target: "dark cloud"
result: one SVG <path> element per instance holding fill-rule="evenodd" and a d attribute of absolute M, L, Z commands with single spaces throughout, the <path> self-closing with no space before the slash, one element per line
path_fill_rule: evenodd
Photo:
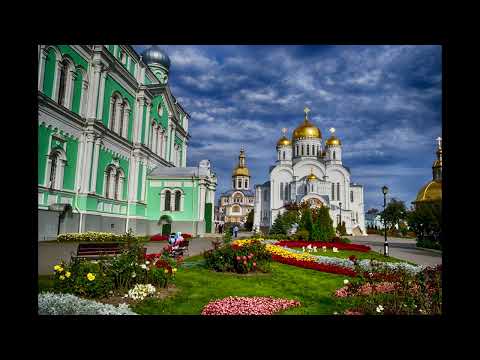
<path fill-rule="evenodd" d="M 330 127 L 335 127 L 344 147 L 344 164 L 351 169 L 352 181 L 363 184 L 365 189 L 365 208 L 380 206 L 383 202 L 380 187 L 386 183 L 391 189 L 393 195 L 409 203 L 414 199 L 417 191 L 431 176 L 431 166 L 434 159 L 435 138 L 441 134 L 441 46 L 187 46 L 164 45 L 172 61 L 170 83 L 173 93 L 192 117 L 189 131 L 192 135 L 188 156 L 188 165 L 195 165 L 203 158 L 210 159 L 219 177 L 218 194 L 228 189 L 231 183 L 231 172 L 236 163 L 240 146 L 245 146 L 253 183 L 264 183 L 268 178 L 269 167 L 275 162 L 275 145 L 282 127 L 287 127 L 290 134 L 303 118 L 303 108 L 307 105 L 312 109 L 311 116 L 326 138 Z M 134 46 L 140 54 L 146 45 Z"/>

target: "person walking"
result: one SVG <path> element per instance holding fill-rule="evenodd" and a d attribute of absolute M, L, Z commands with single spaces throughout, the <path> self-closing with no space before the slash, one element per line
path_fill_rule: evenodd
<path fill-rule="evenodd" d="M 233 227 L 234 237 L 237 238 L 239 229 L 237 225 L 235 225 L 234 229 Z"/>

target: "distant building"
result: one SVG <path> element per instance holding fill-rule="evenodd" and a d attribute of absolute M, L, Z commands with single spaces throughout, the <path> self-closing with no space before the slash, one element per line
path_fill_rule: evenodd
<path fill-rule="evenodd" d="M 242 147 L 239 157 L 239 162 L 232 175 L 232 189 L 220 195 L 219 213 L 223 216 L 223 222 L 241 223 L 242 225 L 246 221 L 248 214 L 254 207 L 255 193 L 250 188 L 250 179 L 249 170 L 245 162 L 245 152 Z"/>

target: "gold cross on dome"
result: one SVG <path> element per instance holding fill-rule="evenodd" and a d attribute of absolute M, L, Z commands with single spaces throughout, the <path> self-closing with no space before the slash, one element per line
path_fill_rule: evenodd
<path fill-rule="evenodd" d="M 284 135 L 285 135 L 288 129 L 284 127 L 284 128 L 281 129 L 281 130 L 283 134 Z"/>
<path fill-rule="evenodd" d="M 333 127 L 328 130 L 333 134 L 335 131 L 335 127 L 334 129 Z"/>
<path fill-rule="evenodd" d="M 304 108 L 305 116 L 307 119 L 308 114 L 311 110 L 307 107 Z"/>
<path fill-rule="evenodd" d="M 438 148 L 442 148 L 441 147 L 442 138 L 440 137 L 439 136 L 436 140 L 438 144 Z"/>

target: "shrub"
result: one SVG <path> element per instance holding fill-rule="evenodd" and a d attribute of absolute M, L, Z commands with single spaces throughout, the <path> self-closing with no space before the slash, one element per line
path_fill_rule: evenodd
<path fill-rule="evenodd" d="M 259 241 L 255 241 L 241 246 L 233 244 L 227 244 L 220 248 L 206 251 L 203 254 L 205 261 L 205 266 L 210 269 L 222 272 L 231 272 L 242 273 L 242 274 L 255 271 L 268 271 L 268 268 L 271 257 L 270 253 L 266 250 L 266 246 Z"/>
<path fill-rule="evenodd" d="M 124 242 L 129 240 L 128 237 L 131 236 L 126 233 L 124 234 L 118 234 L 103 232 L 85 232 L 83 233 L 66 233 L 58 235 L 57 241 L 62 242 Z"/>
<path fill-rule="evenodd" d="M 298 230 L 293 236 L 295 240 L 305 240 L 305 241 L 309 239 L 309 232 L 306 230 Z M 277 239 L 280 240 L 282 239 Z"/>
<path fill-rule="evenodd" d="M 132 312 L 126 304 L 121 304 L 117 307 L 109 304 L 103 304 L 95 301 L 83 299 L 71 294 L 56 294 L 47 292 L 38 295 L 38 311 L 39 315 L 137 315 L 136 313 Z"/>
<path fill-rule="evenodd" d="M 94 298 L 107 296 L 109 292 L 113 289 L 113 285 L 111 277 L 107 275 L 106 265 L 104 261 L 90 261 L 78 258 L 73 258 L 70 264 L 62 263 L 54 267 L 55 274 L 53 283 L 53 287 L 55 291 L 63 293 L 70 293 L 89 298 Z"/>
<path fill-rule="evenodd" d="M 342 221 L 341 224 L 338 224 L 336 229 L 337 235 L 338 233 L 341 237 L 342 236 L 346 235 L 346 227 L 345 222 Z"/>

